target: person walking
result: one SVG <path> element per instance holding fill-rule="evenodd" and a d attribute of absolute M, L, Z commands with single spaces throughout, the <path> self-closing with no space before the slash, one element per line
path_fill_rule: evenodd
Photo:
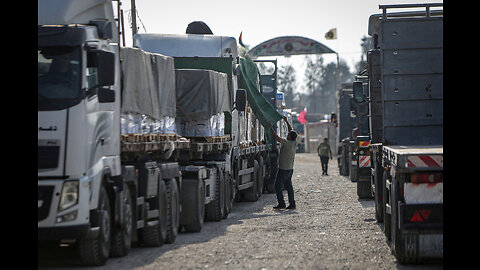
<path fill-rule="evenodd" d="M 328 142 L 328 138 L 324 138 L 324 141 L 318 145 L 317 150 L 317 152 L 320 158 L 322 169 L 322 175 L 328 175 L 328 171 L 327 173 L 328 168 L 328 164 L 329 158 L 332 159 L 332 154 L 329 143 Z"/>
<path fill-rule="evenodd" d="M 286 140 L 279 137 L 270 123 L 270 128 L 275 139 L 277 141 L 281 143 L 281 146 L 279 156 L 279 169 L 276 178 L 275 184 L 275 188 L 278 204 L 278 205 L 272 208 L 276 210 L 283 209 L 295 209 L 296 207 L 294 196 L 294 192 L 292 183 L 291 179 L 293 174 L 294 161 L 297 144 L 296 142 L 297 134 L 295 130 L 293 130 L 286 117 L 283 117 L 284 121 L 286 122 L 287 126 L 289 132 Z M 283 189 L 284 185 L 288 193 L 289 206 L 287 208 L 284 200 Z"/>

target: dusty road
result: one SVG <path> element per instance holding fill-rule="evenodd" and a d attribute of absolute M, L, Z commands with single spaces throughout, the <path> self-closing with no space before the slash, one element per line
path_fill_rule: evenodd
<path fill-rule="evenodd" d="M 110 258 L 106 265 L 96 269 L 279 269 L 442 269 L 442 264 L 411 266 L 402 266 L 397 263 L 382 232 L 381 225 L 376 222 L 374 216 L 374 202 L 370 200 L 359 200 L 356 194 L 356 183 L 352 183 L 348 178 L 339 175 L 335 158 L 329 162 L 329 176 L 322 176 L 318 157 L 314 154 L 297 154 L 295 164 L 293 179 L 297 209 L 276 211 L 271 208 L 276 204 L 275 194 L 265 194 L 255 203 L 244 202 L 235 204 L 228 218 L 219 222 L 206 222 L 200 233 L 181 233 L 174 244 L 165 245 L 159 248 L 133 248 L 128 256 L 121 258 Z M 39 254 L 39 268 L 64 269 L 82 269 L 74 259 L 72 250 L 65 249 L 58 251 Z"/>

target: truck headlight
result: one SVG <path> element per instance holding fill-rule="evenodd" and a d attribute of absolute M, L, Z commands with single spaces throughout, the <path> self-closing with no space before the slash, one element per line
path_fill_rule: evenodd
<path fill-rule="evenodd" d="M 60 212 L 65 210 L 77 204 L 78 202 L 78 196 L 79 182 L 80 181 L 77 180 L 73 181 L 68 181 L 64 182 L 61 195 L 60 202 L 58 207 L 58 211 Z"/>

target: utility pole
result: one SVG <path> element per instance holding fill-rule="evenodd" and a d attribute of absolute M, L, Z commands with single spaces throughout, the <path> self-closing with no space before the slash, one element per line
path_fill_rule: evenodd
<path fill-rule="evenodd" d="M 131 0 L 131 7 L 132 25 L 132 39 L 133 41 L 133 37 L 137 32 L 136 15 L 136 11 L 135 0 Z"/>

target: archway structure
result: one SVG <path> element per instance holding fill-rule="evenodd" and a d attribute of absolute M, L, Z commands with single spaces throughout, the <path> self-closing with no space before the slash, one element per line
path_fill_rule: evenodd
<path fill-rule="evenodd" d="M 248 54 L 254 59 L 261 56 L 285 56 L 294 55 L 317 54 L 332 53 L 336 53 L 336 52 L 319 42 L 305 37 L 297 36 L 281 36 L 263 42 L 257 45 L 248 51 Z"/>

